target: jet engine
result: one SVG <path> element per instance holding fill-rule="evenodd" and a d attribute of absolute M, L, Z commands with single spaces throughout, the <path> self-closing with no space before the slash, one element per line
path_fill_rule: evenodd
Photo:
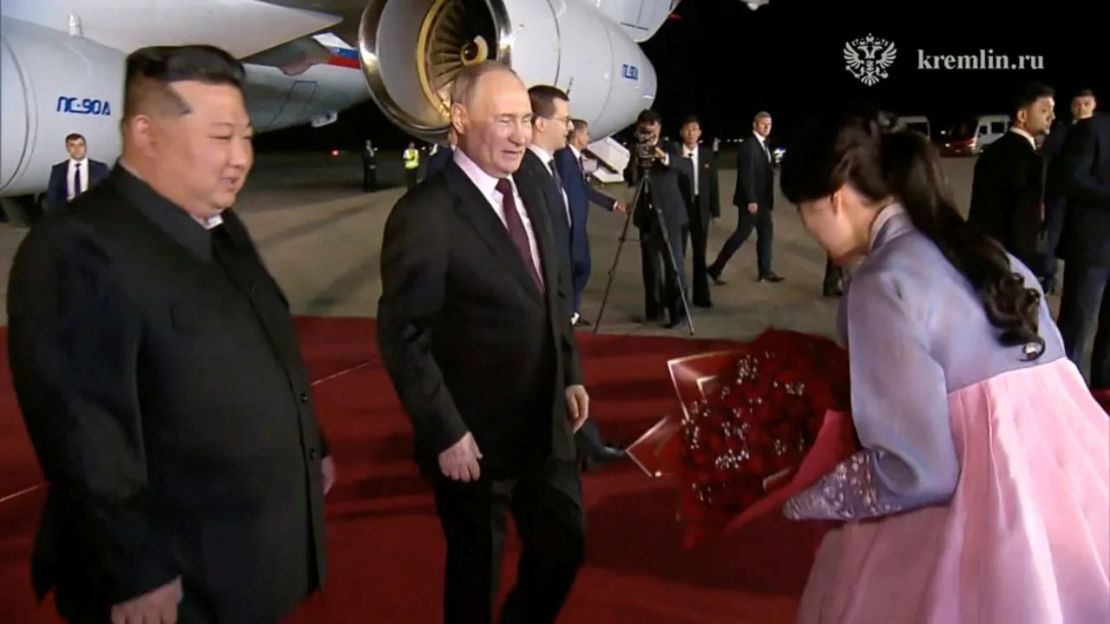
<path fill-rule="evenodd" d="M 35 193 L 45 188 L 51 165 L 66 159 L 65 138 L 69 133 L 79 133 L 86 137 L 90 158 L 112 162 L 120 149 L 119 122 L 123 105 L 119 88 L 124 79 L 124 55 L 118 51 L 80 37 L 71 37 L 64 33 L 12 18 L 6 17 L 0 25 L 0 75 L 3 87 L 0 91 L 0 138 L 0 195 L 11 196 Z"/>
<path fill-rule="evenodd" d="M 563 89 L 570 96 L 572 115 L 588 121 L 593 137 L 606 137 L 632 124 L 641 110 L 652 106 L 657 86 L 655 70 L 626 29 L 639 25 L 618 23 L 610 15 L 580 0 L 370 0 L 362 15 L 359 30 L 359 58 L 373 98 L 391 122 L 420 139 L 435 141 L 444 138 L 449 124 L 450 90 L 455 77 L 465 66 L 490 59 L 511 66 L 528 86 L 547 83 Z"/>

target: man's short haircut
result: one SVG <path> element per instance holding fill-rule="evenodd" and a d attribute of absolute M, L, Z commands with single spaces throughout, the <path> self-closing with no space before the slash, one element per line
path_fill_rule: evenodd
<path fill-rule="evenodd" d="M 639 115 L 637 119 L 637 125 L 652 125 L 657 123 L 661 123 L 661 117 L 657 112 L 651 109 L 644 109 Z"/>
<path fill-rule="evenodd" d="M 1014 95 L 1010 108 L 1010 114 L 1012 119 L 1016 120 L 1018 111 L 1026 108 L 1032 105 L 1041 98 L 1054 96 L 1055 92 L 1052 88 L 1044 84 L 1036 82 L 1022 85 Z"/>
<path fill-rule="evenodd" d="M 758 123 L 762 119 L 771 119 L 771 114 L 766 111 L 759 111 L 754 117 L 753 122 Z"/>
<path fill-rule="evenodd" d="M 1073 100 L 1079 98 L 1085 97 L 1089 97 L 1093 98 L 1095 97 L 1094 92 L 1090 89 L 1081 89 L 1073 98 Z"/>
<path fill-rule="evenodd" d="M 82 134 L 78 133 L 69 133 L 65 138 L 65 142 L 67 145 L 72 141 L 81 140 L 87 142 L 85 138 Z"/>
<path fill-rule="evenodd" d="M 577 118 L 573 118 L 571 121 L 573 128 L 572 133 L 578 133 L 587 130 L 589 126 L 587 122 L 583 119 Z"/>
<path fill-rule="evenodd" d="M 125 94 L 123 116 L 124 121 L 142 113 L 176 116 L 188 114 L 191 110 L 188 105 L 170 86 L 173 82 L 196 81 L 211 85 L 230 85 L 242 91 L 245 74 L 243 65 L 226 51 L 210 45 L 185 45 L 181 46 L 151 46 L 136 50 L 127 57 L 124 90 Z"/>
<path fill-rule="evenodd" d="M 694 115 L 689 115 L 683 119 L 681 124 L 680 129 L 685 127 L 691 124 L 698 124 L 700 127 L 700 121 L 698 117 Z"/>
<path fill-rule="evenodd" d="M 551 85 L 535 85 L 528 90 L 533 116 L 533 124 L 538 117 L 551 118 L 555 113 L 555 101 L 558 100 L 569 102 L 569 97 L 564 91 Z"/>
<path fill-rule="evenodd" d="M 509 66 L 493 60 L 488 60 L 477 64 L 465 66 L 455 77 L 451 90 L 451 104 L 469 105 L 480 79 L 486 74 L 501 71 L 517 76 L 516 72 Z"/>

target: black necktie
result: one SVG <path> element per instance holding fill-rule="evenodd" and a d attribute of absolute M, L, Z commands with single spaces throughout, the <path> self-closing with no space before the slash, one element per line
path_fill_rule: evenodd
<path fill-rule="evenodd" d="M 571 222 L 571 218 L 564 189 L 561 182 L 561 178 L 556 167 L 554 159 L 548 160 L 548 165 L 555 183 L 557 189 L 562 199 L 565 213 L 569 225 Z"/>
<path fill-rule="evenodd" d="M 560 177 L 557 170 L 554 159 L 548 161 L 548 167 L 554 179 L 557 188 L 562 194 L 563 188 Z"/>
<path fill-rule="evenodd" d="M 73 173 L 73 177 L 71 182 L 71 186 L 74 199 L 82 193 L 81 182 L 81 163 L 75 163 Z"/>

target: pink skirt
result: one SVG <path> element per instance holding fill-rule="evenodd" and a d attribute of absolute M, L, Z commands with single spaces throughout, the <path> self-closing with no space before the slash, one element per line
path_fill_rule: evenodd
<path fill-rule="evenodd" d="M 847 523 L 827 534 L 818 551 L 799 610 L 799 623 L 861 623 L 1104 624 L 1110 622 L 1110 418 L 1092 397 L 1074 364 L 1064 358 L 1046 365 L 1006 373 L 950 394 L 949 405 L 953 436 L 961 466 L 958 484 L 950 503 L 868 521 Z"/>

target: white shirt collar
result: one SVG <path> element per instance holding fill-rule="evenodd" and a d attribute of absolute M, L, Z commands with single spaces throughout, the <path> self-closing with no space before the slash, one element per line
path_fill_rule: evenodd
<path fill-rule="evenodd" d="M 87 168 L 88 159 L 89 160 L 87 156 L 80 160 L 75 160 L 71 157 L 69 160 L 70 165 L 79 164 Z"/>
<path fill-rule="evenodd" d="M 203 224 L 202 224 L 206 229 L 210 230 L 222 224 L 223 223 L 222 216 L 218 214 L 205 220 Z"/>
<path fill-rule="evenodd" d="M 753 134 L 761 144 L 765 144 L 765 137 L 764 137 L 757 132 L 753 130 Z"/>
<path fill-rule="evenodd" d="M 455 149 L 453 152 L 453 159 L 456 164 L 478 188 L 481 193 L 487 197 L 493 197 L 499 179 L 490 175 L 483 170 L 461 149 Z M 511 183 L 513 182 L 510 175 L 509 179 Z"/>
<path fill-rule="evenodd" d="M 1020 135 L 1027 139 L 1027 140 L 1036 151 L 1036 145 L 1035 138 L 1028 132 L 1021 128 L 1011 126 L 1010 131 Z"/>
<path fill-rule="evenodd" d="M 873 249 L 879 234 L 886 223 L 892 218 L 905 212 L 904 207 L 899 203 L 893 203 L 884 208 L 875 219 L 872 224 L 870 232 L 869 251 Z"/>
<path fill-rule="evenodd" d="M 527 148 L 531 151 L 547 166 L 553 159 L 552 154 L 545 149 L 535 144 L 530 144 Z"/>
<path fill-rule="evenodd" d="M 580 160 L 582 155 L 580 150 L 578 150 L 575 146 L 568 144 L 569 149 L 570 148 L 576 159 L 576 160 Z"/>
<path fill-rule="evenodd" d="M 685 155 L 691 155 L 696 158 L 698 154 L 699 149 L 699 145 L 696 144 L 693 148 L 689 148 L 684 144 L 682 144 L 683 154 Z"/>

